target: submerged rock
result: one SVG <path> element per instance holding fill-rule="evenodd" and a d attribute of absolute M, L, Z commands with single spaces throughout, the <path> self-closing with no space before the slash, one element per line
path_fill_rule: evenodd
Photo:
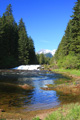
<path fill-rule="evenodd" d="M 26 84 L 22 85 L 19 85 L 19 87 L 23 88 L 21 89 L 29 90 L 33 89 L 33 86 Z"/>

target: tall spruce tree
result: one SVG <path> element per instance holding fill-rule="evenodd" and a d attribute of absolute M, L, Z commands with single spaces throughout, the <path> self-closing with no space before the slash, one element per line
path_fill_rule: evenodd
<path fill-rule="evenodd" d="M 65 38 L 64 43 L 63 47 L 64 46 L 63 52 L 64 50 L 64 56 L 68 55 L 70 52 L 70 48 L 72 37 L 72 25 L 71 24 L 72 20 L 71 19 L 68 23 L 65 33 Z"/>
<path fill-rule="evenodd" d="M 3 14 L 2 19 L 3 32 L 2 39 L 2 45 L 3 53 L 2 51 L 3 56 L 2 54 L 2 60 L 3 62 L 2 63 L 4 64 L 0 65 L 4 67 L 2 68 L 9 68 L 13 67 L 17 65 L 17 62 L 16 62 L 18 59 L 17 55 L 18 51 L 17 49 L 18 43 L 18 36 L 17 25 L 13 17 L 12 12 L 12 8 L 10 3 L 6 9 L 6 12 Z"/>
<path fill-rule="evenodd" d="M 9 46 L 8 47 L 8 55 L 10 56 L 11 54 L 11 56 L 16 54 L 17 50 L 16 47 L 17 49 L 16 45 L 18 44 L 18 36 L 17 25 L 12 14 L 12 7 L 10 3 L 6 9 L 6 12 L 4 14 L 6 18 L 6 20 L 7 28 L 5 29 L 7 29 L 5 35 L 6 33 L 6 37 L 8 41 L 7 41 Z"/>
<path fill-rule="evenodd" d="M 29 46 L 27 32 L 25 26 L 25 25 L 22 18 L 21 18 L 19 23 L 18 30 L 19 37 L 18 44 L 19 60 L 20 64 L 28 64 L 29 60 L 29 53 L 28 44 Z"/>
<path fill-rule="evenodd" d="M 34 45 L 33 41 L 31 37 L 29 37 L 28 39 L 29 45 L 28 43 L 29 53 L 29 64 L 35 64 L 36 62 L 36 58 Z"/>
<path fill-rule="evenodd" d="M 2 22 L 2 18 L 0 16 L 0 66 L 2 66 L 3 60 L 3 51 L 4 53 L 3 44 L 4 44 L 3 41 L 3 32 L 4 34 Z"/>
<path fill-rule="evenodd" d="M 73 52 L 78 53 L 80 52 L 80 0 L 76 0 L 78 1 L 76 2 L 74 8 L 73 9 L 74 11 L 72 17 L 71 15 L 72 19 L 72 39 L 71 46 L 70 47 L 71 51 L 75 51 Z"/>
<path fill-rule="evenodd" d="M 5 16 L 12 16 L 12 7 L 10 3 L 6 9 Z"/>

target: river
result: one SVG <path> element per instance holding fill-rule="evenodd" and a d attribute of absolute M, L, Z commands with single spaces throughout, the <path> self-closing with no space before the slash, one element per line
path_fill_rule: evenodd
<path fill-rule="evenodd" d="M 60 105 L 61 101 L 59 99 L 59 95 L 57 95 L 56 91 L 51 90 L 47 91 L 48 90 L 42 90 L 41 87 L 47 87 L 46 84 L 54 84 L 54 81 L 58 79 L 58 78 L 62 78 L 64 77 L 59 74 L 53 73 L 54 72 L 45 71 L 41 71 L 33 70 L 35 71 L 21 70 L 0 70 L 0 108 L 7 109 L 5 110 L 10 110 L 20 108 L 24 109 L 26 111 L 39 110 L 43 109 L 47 109 L 55 107 L 59 105 Z M 32 90 L 23 90 L 17 87 L 19 85 L 23 85 L 26 84 L 30 85 L 34 87 Z"/>

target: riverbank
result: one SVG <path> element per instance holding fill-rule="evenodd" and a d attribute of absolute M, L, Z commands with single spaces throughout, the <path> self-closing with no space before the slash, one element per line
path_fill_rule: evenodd
<path fill-rule="evenodd" d="M 54 85 L 50 84 L 48 84 L 46 88 L 42 88 L 42 89 L 47 90 L 54 90 L 60 94 L 60 97 L 62 95 L 66 95 L 70 97 L 68 98 L 72 97 L 73 99 L 74 97 L 73 102 L 75 101 L 76 102 L 76 99 L 75 98 L 79 99 L 77 101 L 80 101 L 80 71 L 78 70 L 71 70 L 67 69 L 69 70 L 63 69 L 52 69 L 54 70 L 50 70 L 57 73 L 62 74 L 71 78 L 66 80 L 59 79 L 54 82 L 55 84 Z M 70 99 L 69 100 L 70 102 Z"/>
<path fill-rule="evenodd" d="M 55 111 L 53 111 L 53 113 L 48 115 L 44 120 L 80 120 L 80 104 L 76 103 L 77 104 L 72 104 L 64 105 L 57 110 Z M 40 119 L 36 119 L 34 120 L 38 120 Z"/>
<path fill-rule="evenodd" d="M 33 111 L 19 112 L 14 112 L 16 111 L 10 112 L 5 112 L 7 111 L 3 112 L 0 112 L 0 119 L 3 120 L 32 120 L 38 116 L 39 116 L 40 120 L 42 120 L 46 117 L 49 116 L 47 115 L 52 113 L 52 112 L 57 110 L 58 109 L 60 108 L 58 107 L 55 107 L 55 108 L 40 110 Z"/>
<path fill-rule="evenodd" d="M 69 106 L 71 106 L 70 103 L 73 102 L 72 105 L 77 107 L 73 108 L 70 109 L 72 112 L 72 109 L 74 109 L 74 111 L 77 110 L 76 113 L 75 112 L 76 116 L 76 119 L 74 116 L 74 112 L 72 115 L 73 118 L 77 120 L 79 120 L 80 118 L 80 112 L 79 114 L 80 108 L 80 72 L 79 70 L 63 69 L 51 69 L 47 68 L 50 70 L 56 73 L 62 74 L 66 76 L 68 76 L 72 79 L 70 80 L 63 81 L 60 79 L 55 82 L 57 84 L 53 85 L 49 84 L 48 83 L 47 88 L 41 88 L 45 90 L 45 89 L 48 90 L 55 90 L 58 94 L 59 92 L 60 97 L 59 100 L 62 100 L 62 104 L 61 102 L 62 105 L 67 104 L 68 105 L 64 106 L 64 108 L 65 110 L 65 107 Z M 65 119 L 68 120 L 68 119 L 71 120 L 71 119 L 70 115 L 67 115 L 66 113 L 66 116 L 69 116 L 65 118 L 64 116 L 64 112 L 63 112 L 60 113 L 58 110 L 56 111 L 57 113 L 56 115 L 55 112 L 53 114 L 49 115 L 49 117 L 44 120 L 51 120 L 53 116 L 53 120 L 58 119 L 61 120 L 62 120 L 63 117 L 63 120 Z M 62 117 L 60 119 L 57 117 L 58 118 L 54 117 L 59 115 L 58 114 L 61 115 L 61 113 L 62 113 Z M 65 99 L 67 99 L 67 103 L 65 101 Z M 77 106 L 76 102 L 77 100 L 78 104 Z M 79 106 L 78 111 L 77 109 L 78 105 Z M 69 108 L 68 110 L 69 112 Z M 70 112 L 68 113 L 70 114 Z"/>
<path fill-rule="evenodd" d="M 41 89 L 48 90 L 54 90 L 58 93 L 59 93 L 60 97 L 59 100 L 63 100 L 62 101 L 61 105 L 63 105 L 57 109 L 57 110 L 50 114 L 47 114 L 49 115 L 45 118 L 43 119 L 46 120 L 56 120 L 54 119 L 59 120 L 57 119 L 62 120 L 62 119 L 65 120 L 70 120 L 74 118 L 76 120 L 80 120 L 80 71 L 78 70 L 71 70 L 67 69 L 69 70 L 61 69 L 51 69 L 49 68 L 47 69 L 56 73 L 62 74 L 66 76 L 69 76 L 71 79 L 67 81 L 63 81 L 60 79 L 55 82 L 57 84 L 53 85 L 49 84 L 48 83 L 47 88 L 43 88 Z M 68 101 L 66 102 L 65 103 L 65 98 Z M 34 120 L 39 120 L 38 118 Z M 77 104 L 76 102 L 77 100 Z"/>
<path fill-rule="evenodd" d="M 48 90 L 55 90 L 61 94 L 63 95 L 58 99 L 61 100 L 63 99 L 63 101 L 61 105 L 61 107 L 58 107 L 50 109 L 43 110 L 31 111 L 20 113 L 21 112 L 13 112 L 15 111 L 11 112 L 8 112 L 4 111 L 6 112 L 1 112 L 0 115 L 0 119 L 4 118 L 6 118 L 2 120 L 12 119 L 31 120 L 36 117 L 37 117 L 38 115 L 41 120 L 44 120 L 46 116 L 47 118 L 48 114 L 52 114 L 53 110 L 54 112 L 55 110 L 58 115 L 59 113 L 59 109 L 63 109 L 64 106 L 64 111 L 66 111 L 66 115 L 69 110 L 69 106 L 68 108 L 69 104 L 70 106 L 74 106 L 76 102 L 76 100 L 77 98 L 79 102 L 80 101 L 80 90 L 79 92 L 80 88 L 80 79 L 79 72 L 78 70 L 74 70 L 70 71 L 72 70 L 68 70 L 54 69 L 56 70 L 51 70 L 54 72 L 66 75 L 70 77 L 71 79 L 72 77 L 72 81 L 69 82 L 69 79 L 68 82 L 63 83 L 61 80 L 61 79 L 56 81 L 56 85 L 54 86 L 50 85 L 46 85 L 48 86 Z M 65 95 L 67 95 L 68 103 L 65 103 L 65 99 L 66 99 Z M 73 99 L 73 103 L 69 103 L 72 102 L 69 100 Z M 61 114 L 62 112 L 64 116 L 64 112 L 63 111 L 60 111 Z M 75 106 L 79 106 L 79 103 L 78 104 Z M 35 119 L 35 120 L 39 120 L 40 119 Z M 48 119 L 50 118 L 46 119 L 46 120 L 50 120 Z M 70 108 L 73 109 L 73 108 L 74 107 Z M 68 105 L 63 105 L 66 104 Z M 60 81 L 60 85 L 59 83 Z M 67 108 L 67 112 L 66 110 Z M 77 118 L 76 120 L 78 120 Z M 76 72 L 73 72 L 74 71 Z"/>
<path fill-rule="evenodd" d="M 59 107 L 54 108 L 45 110 L 32 111 L 23 113 L 22 112 L 20 113 L 10 112 L 12 113 L 8 112 L 10 113 L 6 112 L 0 112 L 0 119 L 3 120 L 63 120 L 61 119 L 66 120 L 70 120 L 74 118 L 74 120 L 80 120 L 80 104 L 78 103 L 74 104 L 74 103 L 71 104 L 63 105 Z"/>
<path fill-rule="evenodd" d="M 45 89 L 50 90 L 62 91 L 63 92 L 67 91 L 68 92 L 69 90 L 69 93 L 75 93 L 75 92 L 79 93 L 80 91 L 80 71 L 78 70 L 73 70 L 67 69 L 69 70 L 63 69 L 54 69 L 50 71 L 61 74 L 65 76 L 69 76 L 67 77 L 71 78 L 66 80 L 65 78 L 64 82 L 62 79 L 59 79 L 54 82 L 56 84 L 52 85 L 50 84 L 46 85 L 49 86 L 47 88 L 43 88 L 45 91 Z"/>
<path fill-rule="evenodd" d="M 79 77 L 80 79 L 80 70 L 72 69 L 51 69 L 51 71 L 58 73 L 64 74 L 74 78 L 78 77 L 77 78 Z"/>

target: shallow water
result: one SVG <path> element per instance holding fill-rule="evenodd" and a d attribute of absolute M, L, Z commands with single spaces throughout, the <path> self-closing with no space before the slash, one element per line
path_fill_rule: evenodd
<path fill-rule="evenodd" d="M 56 74 L 51 72 L 45 71 L 28 71 L 24 70 L 26 71 L 20 70 L 0 70 L 0 108 L 3 108 L 7 110 L 12 110 L 16 108 L 16 109 L 19 108 L 23 108 L 21 107 L 26 108 L 24 109 L 28 111 L 33 110 L 46 109 L 55 107 L 61 103 L 60 99 L 59 101 L 59 95 L 55 92 L 57 91 L 49 90 L 51 91 L 43 90 L 42 91 L 41 87 L 46 87 L 46 84 L 54 84 L 54 81 L 59 78 L 63 78 L 64 77 L 59 74 Z M 31 90 L 23 90 L 16 86 L 20 85 L 24 85 L 22 84 L 28 84 L 33 86 L 35 88 Z"/>

